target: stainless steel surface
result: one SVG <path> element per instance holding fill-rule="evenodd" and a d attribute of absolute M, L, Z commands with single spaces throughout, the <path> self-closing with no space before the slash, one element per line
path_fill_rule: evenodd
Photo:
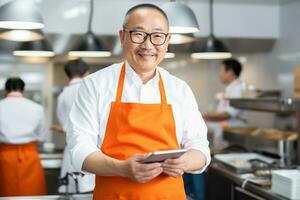
<path fill-rule="evenodd" d="M 285 164 L 285 160 L 286 156 L 287 156 L 285 152 L 285 148 L 284 141 L 279 141 L 278 143 L 279 155 L 281 158 L 280 157 L 280 162 L 283 166 Z"/>
<path fill-rule="evenodd" d="M 43 168 L 48 169 L 53 169 L 60 168 L 62 164 L 63 154 L 62 150 L 54 150 L 54 152 L 53 153 L 39 152 L 39 154 Z"/>
<path fill-rule="evenodd" d="M 28 196 L 10 197 L 0 197 L 0 200 L 92 200 L 92 194 L 80 194 L 76 195 L 72 195 L 68 196 L 64 195 L 53 195 L 35 196 Z"/>
<path fill-rule="evenodd" d="M 62 159 L 63 157 L 63 153 L 39 153 L 40 159 Z"/>
<path fill-rule="evenodd" d="M 255 184 L 248 182 L 247 181 L 244 188 L 245 190 L 253 193 L 269 200 L 288 200 L 288 199 L 277 194 L 276 194 L 269 189 L 263 188 L 255 185 Z M 215 170 L 223 176 L 227 178 L 232 181 L 239 186 L 241 186 L 243 182 L 243 179 L 238 174 L 233 172 L 229 170 L 223 165 L 219 163 L 212 163 L 210 166 L 211 169 Z"/>
<path fill-rule="evenodd" d="M 291 114 L 297 111 L 299 102 L 291 99 L 280 100 L 276 99 L 254 99 L 248 98 L 250 99 L 245 98 L 241 99 L 230 99 L 230 105 L 234 107 L 246 110 L 262 111 L 267 112 L 274 112 L 280 114 Z"/>
<path fill-rule="evenodd" d="M 230 169 L 237 173 L 246 173 L 253 172 L 254 168 L 253 161 L 259 161 L 264 164 L 264 168 L 272 165 L 272 164 L 277 162 L 277 160 L 272 158 L 267 157 L 256 153 L 227 153 L 223 154 L 218 154 L 214 156 L 214 159 L 219 162 L 220 162 Z"/>
<path fill-rule="evenodd" d="M 48 169 L 50 169 L 61 168 L 62 164 L 62 159 L 41 159 L 41 161 L 43 168 Z"/>
<path fill-rule="evenodd" d="M 299 111 L 297 116 L 298 118 L 298 125 L 297 123 L 298 127 L 297 125 L 298 131 L 297 129 L 298 134 L 297 145 L 297 164 L 300 165 L 300 105 L 299 103 L 297 108 L 298 110 Z"/>
<path fill-rule="evenodd" d="M 298 122 L 297 133 L 298 131 L 297 146 L 296 156 L 297 158 L 297 164 L 300 164 L 300 101 L 298 100 L 294 100 L 289 98 L 287 99 L 280 100 L 276 99 L 230 99 L 230 105 L 234 107 L 247 110 L 251 110 L 268 112 L 272 112 L 280 114 L 292 114 L 297 112 Z M 285 156 L 284 160 L 288 159 Z M 280 147 L 281 149 L 284 147 Z"/>
<path fill-rule="evenodd" d="M 237 191 L 242 193 L 256 200 L 267 200 L 264 198 L 262 198 L 244 189 L 240 187 L 235 187 L 234 189 Z"/>
<path fill-rule="evenodd" d="M 53 153 L 39 153 L 39 157 L 40 156 L 43 168 L 48 169 L 53 169 L 60 168 L 62 164 L 63 155 L 64 154 L 60 152 L 58 152 Z"/>
<path fill-rule="evenodd" d="M 228 128 L 224 130 L 224 138 L 228 141 L 230 145 L 239 145 L 245 148 L 250 151 L 263 152 L 270 154 L 277 157 L 277 156 L 281 158 L 280 161 L 280 165 L 283 166 L 289 166 L 295 163 L 296 156 L 296 151 L 294 147 L 294 145 L 296 141 L 295 140 L 289 141 L 291 140 L 283 140 L 287 138 L 284 138 L 279 140 L 269 139 L 264 137 L 260 137 L 255 135 L 252 135 L 249 133 L 253 132 L 254 128 L 240 128 L 240 134 L 235 133 L 234 131 L 238 131 L 238 127 L 237 130 Z M 243 130 L 248 133 L 243 134 Z M 275 129 L 269 129 L 272 130 L 277 130 Z"/>

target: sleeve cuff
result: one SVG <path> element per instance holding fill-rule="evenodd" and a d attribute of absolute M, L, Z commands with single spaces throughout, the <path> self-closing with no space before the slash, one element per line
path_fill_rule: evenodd
<path fill-rule="evenodd" d="M 78 171 L 85 172 L 82 170 L 82 166 L 84 161 L 87 157 L 87 156 L 96 151 L 100 151 L 99 148 L 98 148 L 95 146 L 90 145 L 90 144 L 85 143 L 83 144 L 82 144 L 72 151 L 71 150 L 72 156 L 72 163 L 76 170 Z"/>
<path fill-rule="evenodd" d="M 189 149 L 194 149 L 199 151 L 203 153 L 206 158 L 206 162 L 205 166 L 200 169 L 196 171 L 191 172 L 191 174 L 200 174 L 204 172 L 209 165 L 211 161 L 211 158 L 210 151 L 205 148 L 195 147 L 197 148 L 191 148 Z"/>

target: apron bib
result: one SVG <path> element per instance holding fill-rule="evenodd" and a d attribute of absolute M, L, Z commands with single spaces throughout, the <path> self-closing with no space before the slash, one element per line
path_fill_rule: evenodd
<path fill-rule="evenodd" d="M 124 63 L 120 74 L 115 102 L 112 102 L 104 139 L 101 150 L 104 154 L 119 160 L 125 160 L 134 155 L 148 153 L 153 151 L 177 149 L 179 148 L 176 135 L 176 128 L 171 105 L 167 104 L 163 81 L 160 74 L 159 87 L 161 99 L 161 104 L 125 103 L 121 102 L 125 76 L 125 63 Z M 119 199 L 126 200 L 158 200 L 162 199 L 167 200 L 181 200 L 186 199 L 182 177 L 176 178 L 162 174 L 150 181 L 143 184 L 134 182 L 127 178 L 116 176 L 96 176 L 96 184 L 94 192 L 94 200 L 115 200 Z"/>

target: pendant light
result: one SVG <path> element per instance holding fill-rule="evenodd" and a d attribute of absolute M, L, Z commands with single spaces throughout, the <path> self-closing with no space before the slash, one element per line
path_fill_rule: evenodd
<path fill-rule="evenodd" d="M 180 34 L 187 33 L 193 33 L 199 31 L 199 26 L 195 15 L 191 8 L 186 5 L 182 3 L 176 2 L 173 0 L 171 0 L 171 2 L 164 3 L 161 8 L 162 8 L 167 15 L 169 20 L 169 32 L 172 33 L 176 33 Z"/>
<path fill-rule="evenodd" d="M 44 28 L 44 24 L 41 15 L 39 11 L 34 4 L 33 0 L 28 1 L 28 0 L 14 0 L 7 3 L 0 7 L 0 28 L 11 29 L 29 29 L 27 30 L 36 29 L 40 29 Z"/>
<path fill-rule="evenodd" d="M 69 52 L 68 55 L 74 57 L 72 56 L 79 57 L 107 57 L 111 56 L 111 52 L 109 51 L 105 51 L 104 48 L 103 44 L 96 38 L 95 34 L 91 31 L 93 12 L 94 4 L 94 0 L 90 0 L 90 11 L 88 25 L 88 30 L 81 41 L 76 45 L 74 49 Z"/>
<path fill-rule="evenodd" d="M 166 52 L 165 56 L 163 57 L 166 59 L 176 58 L 175 57 L 175 53 L 171 52 Z"/>
<path fill-rule="evenodd" d="M 55 54 L 51 46 L 47 40 L 45 39 L 42 40 L 25 42 L 21 43 L 20 47 L 13 51 L 13 55 L 17 56 L 36 57 L 53 57 Z"/>
<path fill-rule="evenodd" d="M 9 29 L 4 29 L 0 31 L 0 39 L 13 41 L 22 42 L 38 40 L 40 40 L 44 38 L 44 35 L 40 29 L 34 30 L 16 29 L 11 30 Z"/>
<path fill-rule="evenodd" d="M 171 38 L 169 42 L 169 44 L 183 44 L 193 42 L 196 40 L 194 36 L 192 35 L 194 34 L 173 34 L 172 33 Z"/>
<path fill-rule="evenodd" d="M 224 59 L 232 57 L 232 55 L 227 48 L 222 42 L 223 41 L 219 40 L 214 36 L 213 31 L 213 0 L 210 0 L 209 6 L 210 8 L 210 34 L 206 42 L 204 47 L 198 52 L 197 51 L 191 54 L 192 59 L 193 58 L 200 59 Z"/>

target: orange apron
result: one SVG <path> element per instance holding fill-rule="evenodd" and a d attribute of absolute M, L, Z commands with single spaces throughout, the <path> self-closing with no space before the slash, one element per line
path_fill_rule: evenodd
<path fill-rule="evenodd" d="M 105 154 L 116 159 L 123 160 L 127 159 L 135 154 L 141 154 L 159 150 L 163 150 L 178 149 L 179 147 L 177 140 L 174 120 L 171 105 L 167 105 L 166 97 L 162 79 L 160 75 L 159 87 L 161 98 L 161 104 L 122 103 L 121 100 L 125 76 L 125 63 L 124 63 L 120 74 L 117 91 L 116 101 L 112 102 L 104 139 L 102 144 L 101 151 Z M 96 176 L 96 184 L 94 192 L 94 200 L 114 200 L 118 199 L 127 200 L 181 200 L 186 199 L 183 182 L 182 178 L 175 178 L 163 174 L 146 183 L 142 184 L 134 182 L 127 178 L 116 176 Z"/>
<path fill-rule="evenodd" d="M 24 144 L 6 144 L 0 143 L 0 196 L 9 196 L 42 195 L 46 195 L 46 190 L 45 177 L 44 173 L 37 150 L 37 146 L 36 142 L 31 142 Z"/>

